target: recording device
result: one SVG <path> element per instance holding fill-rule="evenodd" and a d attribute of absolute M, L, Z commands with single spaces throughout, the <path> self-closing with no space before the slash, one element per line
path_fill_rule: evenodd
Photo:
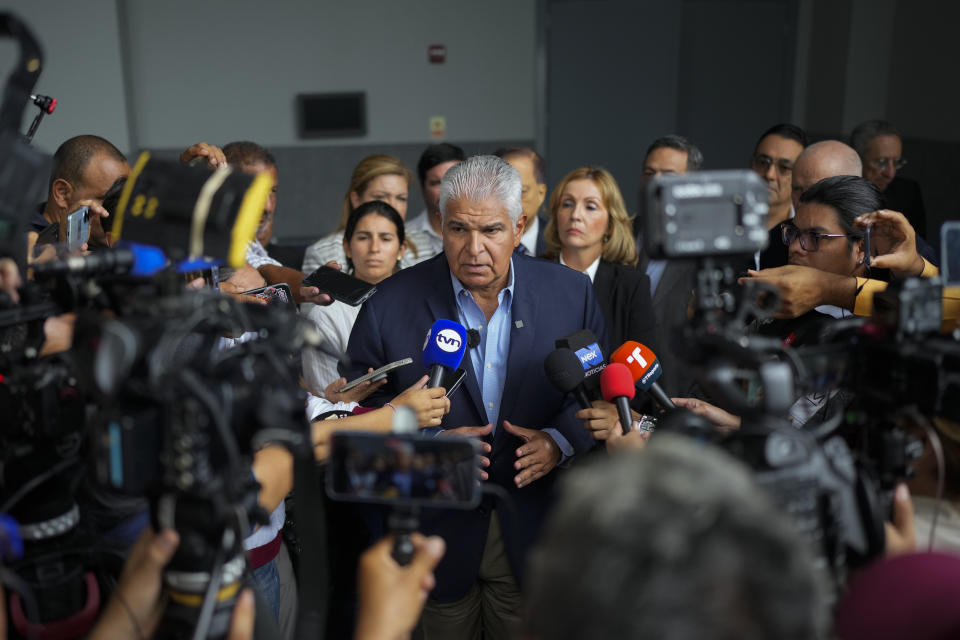
<path fill-rule="evenodd" d="M 170 599 L 157 637 L 225 637 L 247 565 L 242 543 L 254 524 L 266 524 L 269 515 L 257 505 L 258 486 L 250 471 L 254 449 L 266 443 L 286 445 L 297 458 L 312 455 L 297 367 L 284 354 L 295 353 L 316 341 L 316 330 L 302 319 L 279 308 L 244 304 L 208 290 L 173 297 L 144 299 L 124 319 L 104 320 L 97 314 L 83 313 L 78 320 L 75 347 L 91 368 L 80 375 L 94 386 L 90 391 L 100 408 L 93 420 L 92 463 L 102 485 L 127 495 L 149 497 L 151 519 L 156 528 L 175 528 L 182 541 L 163 575 Z M 219 343 L 224 332 L 255 332 L 256 338 L 223 351 Z"/>
<path fill-rule="evenodd" d="M 960 221 L 954 220 L 944 222 L 941 228 L 941 278 L 945 287 L 960 287 Z"/>
<path fill-rule="evenodd" d="M 591 408 L 591 403 L 584 387 L 585 373 L 580 359 L 574 352 L 567 348 L 557 348 L 548 355 L 544 362 L 544 368 L 548 379 L 553 386 L 563 393 L 573 393 L 578 405 L 583 409 Z"/>
<path fill-rule="evenodd" d="M 459 368 L 455 371 L 446 373 L 441 380 L 441 386 L 446 390 L 445 397 L 450 398 L 454 393 L 463 383 L 466 377 L 466 372 L 464 368 Z"/>
<path fill-rule="evenodd" d="M 168 262 L 162 251 L 154 247 L 132 243 L 125 243 L 110 250 L 82 256 L 71 256 L 64 259 L 34 263 L 32 267 L 37 278 L 43 278 L 61 276 L 88 276 L 110 274 L 119 274 L 137 277 L 148 277 L 154 275 L 167 266 Z"/>
<path fill-rule="evenodd" d="M 872 224 L 864 229 L 863 243 L 864 251 L 864 265 L 870 268 L 872 257 Z"/>
<path fill-rule="evenodd" d="M 413 434 L 335 433 L 332 437 L 329 463 L 327 467 L 327 490 L 330 497 L 338 500 L 410 507 L 440 507 L 470 510 L 478 506 L 480 498 L 480 485 L 477 478 L 478 448 L 471 440 L 460 438 L 423 438 Z"/>
<path fill-rule="evenodd" d="M 0 37 L 15 39 L 19 49 L 18 57 L 7 78 L 0 107 L 0 257 L 11 257 L 16 261 L 21 272 L 25 272 L 27 263 L 24 237 L 26 215 L 44 198 L 52 165 L 51 157 L 32 148 L 20 133 L 24 113 L 43 67 L 44 55 L 32 30 L 14 14 L 0 11 Z"/>
<path fill-rule="evenodd" d="M 460 365 L 466 350 L 467 332 L 464 326 L 450 320 L 440 319 L 434 322 L 425 339 L 422 358 L 423 366 L 427 367 L 430 372 L 427 387 L 440 387 L 444 376 L 456 370 Z"/>
<path fill-rule="evenodd" d="M 84 206 L 79 209 L 68 214 L 66 220 L 66 239 L 68 252 L 73 253 L 80 250 L 83 244 L 87 242 L 89 238 L 90 222 L 90 212 L 88 206 Z"/>
<path fill-rule="evenodd" d="M 647 253 L 652 258 L 683 258 L 751 255 L 765 247 L 768 240 L 766 222 L 769 211 L 767 187 L 755 172 L 748 170 L 698 172 L 689 174 L 659 176 L 648 182 L 641 202 L 642 218 L 645 222 L 644 236 Z"/>
<path fill-rule="evenodd" d="M 412 358 L 406 358 L 389 363 L 375 370 L 348 382 L 340 391 L 345 392 L 367 381 L 371 381 L 375 382 L 386 377 L 387 373 L 393 370 L 412 363 Z"/>
<path fill-rule="evenodd" d="M 606 364 L 596 336 L 590 330 L 582 329 L 574 332 L 555 341 L 555 347 L 570 349 L 577 357 L 584 374 L 583 388 L 589 400 L 599 400 L 602 396 L 599 376 Z"/>
<path fill-rule="evenodd" d="M 129 174 L 119 198 L 111 235 L 116 240 L 122 239 L 160 247 L 173 262 L 210 258 L 238 268 L 245 264 L 247 247 L 253 239 L 272 186 L 270 177 L 265 173 L 252 176 L 225 165 L 213 170 L 186 166 L 178 162 L 153 159 L 149 152 L 143 152 Z"/>
<path fill-rule="evenodd" d="M 715 404 L 741 417 L 741 429 L 724 435 L 715 431 L 708 421 L 684 409 L 669 411 L 659 419 L 658 431 L 673 430 L 716 443 L 753 468 L 755 480 L 769 491 L 774 501 L 790 514 L 800 531 L 814 543 L 819 566 L 836 589 L 843 588 L 847 567 L 877 556 L 884 547 L 883 521 L 889 518 L 891 487 L 907 456 L 904 441 L 874 421 L 861 425 L 861 431 L 870 431 L 871 446 L 845 438 L 843 423 L 848 413 L 830 414 L 827 402 L 822 416 L 798 430 L 787 417 L 799 391 L 806 391 L 815 376 L 822 382 L 833 377 L 807 368 L 804 359 L 778 339 L 746 332 L 747 325 L 771 320 L 780 305 L 778 290 L 749 279 L 744 286 L 738 285 L 739 266 L 766 243 L 767 190 L 752 172 L 710 172 L 692 176 L 660 177 L 648 183 L 645 195 L 647 245 L 652 257 L 695 257 L 699 260 L 693 320 L 674 335 L 679 354 L 692 367 L 700 385 Z M 850 345 L 845 345 L 842 357 L 833 356 L 829 361 L 847 360 L 851 355 Z M 825 398 L 843 400 L 832 388 Z M 873 376 L 889 367 L 874 368 Z"/>
<path fill-rule="evenodd" d="M 618 362 L 610 362 L 600 375 L 602 393 L 605 401 L 615 404 L 624 436 L 629 433 L 633 422 L 630 407 L 630 403 L 636 392 L 633 377 L 628 367 Z"/>
<path fill-rule="evenodd" d="M 352 306 L 359 306 L 376 292 L 375 286 L 334 268 L 323 265 L 301 281 L 304 286 L 318 287 L 320 293 L 329 295 L 334 299 Z"/>
<path fill-rule="evenodd" d="M 266 301 L 268 305 L 277 305 L 282 307 L 295 309 L 296 305 L 292 294 L 289 287 L 285 282 L 273 285 L 269 285 L 255 289 L 243 292 L 243 295 L 248 295 Z"/>
<path fill-rule="evenodd" d="M 419 527 L 419 511 L 421 507 L 469 510 L 479 505 L 481 492 L 477 471 L 479 467 L 479 446 L 470 440 L 461 438 L 423 438 L 415 434 L 336 433 L 332 436 L 330 459 L 327 467 L 326 484 L 328 495 L 337 500 L 385 505 L 391 507 L 388 525 L 394 537 L 393 557 L 400 565 L 408 565 L 412 559 L 414 550 L 410 537 Z"/>
<path fill-rule="evenodd" d="M 672 401 L 657 383 L 662 374 L 662 368 L 659 361 L 653 352 L 647 347 L 635 341 L 628 341 L 619 347 L 610 357 L 610 363 L 620 363 L 626 366 L 630 372 L 636 385 L 641 389 L 648 392 L 663 409 L 671 410 L 677 408 Z"/>

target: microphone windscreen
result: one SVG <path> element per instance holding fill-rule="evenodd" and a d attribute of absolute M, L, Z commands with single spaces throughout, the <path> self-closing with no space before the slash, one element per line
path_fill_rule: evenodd
<path fill-rule="evenodd" d="M 626 366 L 630 372 L 635 382 L 642 390 L 647 390 L 658 380 L 662 373 L 662 368 L 653 351 L 644 345 L 635 341 L 627 341 L 611 354 L 610 363 L 616 362 Z"/>
<path fill-rule="evenodd" d="M 146 277 L 151 276 L 163 269 L 167 263 L 167 259 L 163 251 L 157 247 L 127 241 L 126 246 L 131 252 L 133 256 L 133 265 L 130 272 L 131 276 Z"/>
<path fill-rule="evenodd" d="M 566 348 L 560 348 L 551 352 L 544 361 L 544 369 L 548 379 L 555 388 L 562 392 L 567 393 L 575 389 L 584 379 L 585 375 L 580 360 L 574 352 Z"/>
<path fill-rule="evenodd" d="M 600 375 L 601 388 L 604 400 L 608 402 L 614 402 L 616 397 L 625 397 L 632 400 L 636 391 L 633 378 L 629 369 L 624 365 L 620 363 L 611 362 L 604 369 Z"/>
<path fill-rule="evenodd" d="M 445 319 L 439 319 L 432 325 L 423 348 L 422 361 L 424 367 L 430 368 L 437 364 L 452 370 L 456 370 L 460 365 L 466 349 L 467 332 L 464 326 L 456 322 Z"/>

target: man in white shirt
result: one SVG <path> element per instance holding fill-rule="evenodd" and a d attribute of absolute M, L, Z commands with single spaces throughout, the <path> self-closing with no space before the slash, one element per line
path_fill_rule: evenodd
<path fill-rule="evenodd" d="M 417 246 L 420 252 L 430 258 L 443 250 L 442 235 L 442 218 L 439 208 L 439 195 L 441 180 L 449 169 L 464 160 L 464 151 L 459 147 L 448 142 L 428 146 L 421 155 L 417 167 L 417 171 L 425 207 L 424 211 L 417 217 L 407 222 L 405 227 L 408 234 L 411 230 L 421 232 L 429 241 Z"/>

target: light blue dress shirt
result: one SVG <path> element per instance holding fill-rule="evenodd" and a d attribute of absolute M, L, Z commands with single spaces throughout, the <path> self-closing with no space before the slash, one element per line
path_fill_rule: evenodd
<path fill-rule="evenodd" d="M 451 279 L 457 306 L 459 322 L 469 329 L 476 330 L 480 336 L 480 345 L 469 352 L 474 375 L 480 388 L 484 409 L 489 423 L 493 425 L 492 434 L 496 431 L 506 376 L 510 344 L 512 316 L 512 303 L 514 296 L 514 266 L 512 258 L 507 286 L 498 293 L 498 306 L 489 321 L 470 293 L 451 271 Z M 552 428 L 545 428 L 544 432 L 550 435 L 562 452 L 561 462 L 574 453 L 573 447 L 560 432 Z M 517 425 L 534 429 L 541 425 Z"/>
<path fill-rule="evenodd" d="M 475 329 L 480 335 L 480 345 L 471 351 L 470 357 L 475 377 L 479 385 L 487 418 L 496 431 L 505 380 L 510 345 L 511 311 L 514 289 L 514 267 L 511 259 L 508 285 L 498 293 L 498 306 L 488 322 L 483 311 L 473 298 L 471 294 L 451 272 L 451 280 L 453 285 L 460 323 L 468 329 Z"/>

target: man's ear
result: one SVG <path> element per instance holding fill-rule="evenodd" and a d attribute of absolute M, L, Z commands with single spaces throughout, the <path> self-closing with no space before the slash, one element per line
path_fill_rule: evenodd
<path fill-rule="evenodd" d="M 360 196 L 356 191 L 351 191 L 349 195 L 350 200 L 352 209 L 355 209 L 362 204 Z"/>
<path fill-rule="evenodd" d="M 51 187 L 51 196 L 58 207 L 62 209 L 66 209 L 71 201 L 73 194 L 73 188 L 71 184 L 62 178 L 56 178 Z"/>
<path fill-rule="evenodd" d="M 547 191 L 547 187 L 546 184 L 536 184 L 537 194 L 537 198 L 538 204 L 537 208 L 538 212 L 543 203 L 544 203 Z"/>
<path fill-rule="evenodd" d="M 526 228 L 526 223 L 527 219 L 525 215 L 521 214 L 518 218 L 515 224 L 514 232 L 515 236 L 514 241 L 514 248 L 519 246 L 522 236 Z"/>

